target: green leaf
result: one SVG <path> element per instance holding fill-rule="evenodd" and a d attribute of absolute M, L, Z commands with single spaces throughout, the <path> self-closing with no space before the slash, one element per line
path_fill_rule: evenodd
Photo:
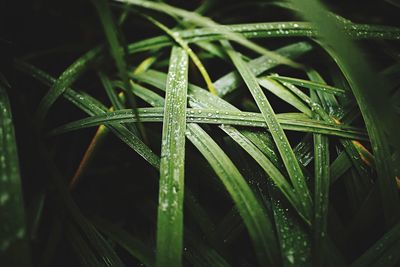
<path fill-rule="evenodd" d="M 313 231 L 313 262 L 315 266 L 321 266 L 325 265 L 325 257 L 324 250 L 326 239 L 328 208 L 330 181 L 330 173 L 329 142 L 327 136 L 320 134 L 313 134 L 314 148 L 314 208 Z M 311 92 L 311 96 L 315 101 L 319 101 L 315 92 Z M 321 120 L 318 114 L 314 114 L 314 116 L 317 120 Z"/>
<path fill-rule="evenodd" d="M 49 109 L 54 103 L 58 98 L 61 95 L 83 74 L 83 72 L 87 70 L 100 55 L 102 51 L 102 47 L 97 47 L 89 51 L 79 58 L 68 67 L 64 71 L 54 83 L 46 94 L 43 98 L 40 103 L 36 114 L 36 118 L 40 127 L 45 117 Z"/>
<path fill-rule="evenodd" d="M 183 206 L 184 184 L 184 169 L 185 141 L 187 93 L 188 57 L 187 53 L 181 48 L 177 47 L 173 47 L 171 54 L 170 63 L 166 86 L 166 94 L 164 110 L 161 153 L 160 172 L 159 199 L 157 223 L 157 243 L 156 266 L 181 266 L 181 262 L 183 245 Z"/>
<path fill-rule="evenodd" d="M 10 86 L 4 77 L 0 72 L 0 219 L 1 223 L 0 228 L 0 259 L 3 264 L 10 266 L 31 266 L 30 253 L 30 248 L 27 235 L 27 228 L 25 216 L 25 211 L 21 181 L 17 148 L 12 115 L 7 92 Z"/>
<path fill-rule="evenodd" d="M 311 89 L 316 90 L 318 90 L 325 93 L 329 93 L 341 96 L 343 96 L 346 94 L 346 90 L 327 85 L 326 84 L 313 82 L 301 79 L 294 78 L 275 75 L 271 75 L 270 78 L 280 81 L 284 82 L 288 82 L 292 84 Z"/>
<path fill-rule="evenodd" d="M 367 139 L 365 132 L 355 127 L 344 125 L 340 125 L 332 123 L 321 122 L 314 119 L 307 118 L 302 113 L 284 113 L 276 115 L 277 120 L 281 127 L 286 130 L 316 133 L 320 133 L 354 139 L 365 140 Z M 257 127 L 268 128 L 262 114 L 258 113 L 212 109 L 195 108 L 193 109 L 189 108 L 186 112 L 187 120 L 191 122 L 206 124 L 223 124 L 250 127 Z M 104 124 L 124 123 L 138 121 L 134 111 L 130 109 L 118 110 L 120 111 L 109 112 L 89 117 L 63 125 L 55 129 L 50 133 L 54 135 Z M 141 122 L 162 122 L 164 113 L 162 108 L 139 108 L 137 111 L 138 117 Z"/>

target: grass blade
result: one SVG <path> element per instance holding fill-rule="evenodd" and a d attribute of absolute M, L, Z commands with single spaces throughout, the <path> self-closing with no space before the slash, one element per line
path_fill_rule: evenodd
<path fill-rule="evenodd" d="M 327 136 L 320 134 L 313 134 L 314 148 L 314 209 L 313 232 L 313 262 L 315 266 L 325 266 L 325 261 L 324 250 L 326 239 L 328 209 L 330 178 L 329 142 Z M 311 92 L 311 98 L 318 102 L 316 92 Z M 318 120 L 320 119 L 319 115 L 314 114 L 314 117 Z"/>
<path fill-rule="evenodd" d="M 287 130 L 304 132 L 319 133 L 347 138 L 352 138 L 362 140 L 367 140 L 366 133 L 355 127 L 344 125 L 340 125 L 333 123 L 328 123 L 308 118 L 300 113 L 284 113 L 276 115 L 277 120 L 283 129 Z M 188 121 L 203 124 L 219 124 L 234 125 L 248 127 L 257 127 L 268 128 L 262 114 L 258 113 L 212 109 L 194 108 L 195 109 L 188 108 L 186 114 Z M 108 112 L 100 115 L 96 115 L 66 124 L 55 129 L 50 133 L 54 135 L 100 125 L 105 124 L 122 123 L 133 122 L 137 121 L 133 110 L 129 109 L 119 110 L 120 111 Z M 137 113 L 141 122 L 162 122 L 164 113 L 163 108 L 138 108 Z M 154 103 L 157 101 L 151 101 Z"/>
<path fill-rule="evenodd" d="M 31 266 L 30 259 L 30 249 L 27 236 L 27 229 L 21 182 L 18 156 L 12 115 L 9 101 L 6 89 L 10 87 L 4 76 L 0 72 L 0 219 L 1 223 L 0 230 L 0 259 L 3 264 L 11 266 Z"/>
<path fill-rule="evenodd" d="M 36 118 L 40 127 L 49 109 L 54 103 L 58 98 L 58 97 L 64 93 L 66 89 L 72 85 L 83 73 L 86 70 L 92 65 L 95 60 L 100 56 L 102 51 L 101 47 L 98 47 L 89 51 L 70 65 L 59 77 L 53 84 L 50 89 L 43 98 L 40 103 L 36 114 Z"/>
<path fill-rule="evenodd" d="M 166 87 L 166 97 L 165 101 L 163 125 L 160 170 L 159 200 L 157 224 L 157 243 L 156 266 L 181 266 L 183 243 L 183 206 L 184 184 L 184 169 L 185 141 L 187 93 L 188 55 L 184 49 L 177 47 L 173 47 L 171 55 Z"/>
<path fill-rule="evenodd" d="M 284 38 L 291 37 L 316 37 L 317 33 L 316 29 L 310 23 L 293 21 L 294 22 L 277 22 L 259 23 L 228 25 L 224 25 L 225 28 L 232 32 L 239 33 L 248 39 L 259 38 L 273 38 L 280 37 Z M 377 39 L 400 40 L 400 28 L 376 25 L 366 25 L 349 23 L 344 25 L 344 32 L 348 38 L 357 39 Z M 226 39 L 227 37 L 222 34 L 213 27 L 204 27 L 206 28 L 184 30 L 177 33 L 188 43 L 195 43 L 201 41 L 217 41 Z M 165 36 L 158 36 L 133 43 L 128 46 L 129 53 L 133 53 L 173 45 L 173 41 Z"/>
<path fill-rule="evenodd" d="M 301 79 L 294 78 L 275 75 L 273 75 L 269 77 L 271 78 L 280 81 L 284 82 L 288 82 L 292 84 L 311 89 L 316 90 L 318 90 L 325 93 L 329 93 L 341 96 L 343 96 L 346 94 L 346 90 L 327 85 L 325 84 L 313 82 Z"/>

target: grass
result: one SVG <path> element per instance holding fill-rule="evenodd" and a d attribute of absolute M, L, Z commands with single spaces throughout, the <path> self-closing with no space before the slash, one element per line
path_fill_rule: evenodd
<path fill-rule="evenodd" d="M 226 7 L 216 1 L 209 0 L 175 5 L 172 1 L 126 0 L 111 1 L 102 0 L 66 4 L 77 10 L 81 7 L 90 15 L 78 18 L 78 29 L 84 29 L 85 42 L 75 36 L 80 51 L 67 51 L 65 44 L 58 49 L 54 38 L 47 36 L 48 49 L 25 48 L 0 76 L 0 260 L 7 266 L 274 266 L 395 266 L 400 265 L 399 195 L 400 167 L 398 84 L 398 49 L 400 29 L 394 22 L 396 5 L 388 1 L 376 5 L 374 16 L 360 9 L 350 13 L 353 2 L 327 6 L 316 0 L 283 1 L 270 3 L 238 1 Z M 44 15 L 53 8 L 39 3 L 39 13 Z M 34 28 L 38 36 L 45 29 Z M 66 35 L 65 42 L 75 45 Z"/>

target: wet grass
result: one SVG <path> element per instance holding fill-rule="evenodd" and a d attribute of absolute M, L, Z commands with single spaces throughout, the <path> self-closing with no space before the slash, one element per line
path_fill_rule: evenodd
<path fill-rule="evenodd" d="M 398 55 L 400 28 L 393 22 L 391 10 L 397 6 L 389 1 L 377 5 L 374 21 L 360 10 L 353 18 L 344 6 L 326 6 L 315 0 L 264 3 L 260 1 L 234 1 L 228 9 L 214 0 L 178 5 L 168 1 L 126 0 L 111 1 L 103 0 L 76 4 L 89 12 L 86 31 L 87 41 L 72 52 L 65 46 L 41 50 L 27 47 L 18 52 L 0 78 L 0 259 L 4 266 L 360 266 L 398 266 L 400 262 L 399 185 L 400 148 L 397 136 L 399 131 Z M 52 8 L 38 3 L 37 9 L 45 14 Z M 363 17 L 357 23 L 348 20 Z"/>

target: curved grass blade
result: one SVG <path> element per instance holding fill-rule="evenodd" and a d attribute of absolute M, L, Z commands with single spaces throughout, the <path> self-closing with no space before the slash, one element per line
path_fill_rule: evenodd
<path fill-rule="evenodd" d="M 276 115 L 277 120 L 283 129 L 287 130 L 305 132 L 319 133 L 348 138 L 352 138 L 362 140 L 367 140 L 366 133 L 359 129 L 351 126 L 341 125 L 319 121 L 305 117 L 302 113 L 283 113 Z M 210 109 L 197 108 L 193 109 L 187 109 L 186 114 L 188 121 L 197 123 L 208 124 L 221 124 L 242 126 L 249 127 L 258 127 L 267 128 L 263 115 L 258 113 Z M 97 126 L 103 124 L 124 123 L 137 121 L 134 112 L 130 109 L 115 111 L 89 117 L 63 125 L 53 130 L 50 134 L 54 135 L 89 127 Z M 164 113 L 162 108 L 140 108 L 136 110 L 141 122 L 162 122 Z"/>
<path fill-rule="evenodd" d="M 294 188 L 301 198 L 303 207 L 303 214 L 306 214 L 307 218 L 311 219 L 312 209 L 312 203 L 311 196 L 307 187 L 304 175 L 282 128 L 276 118 L 276 116 L 269 102 L 263 93 L 255 77 L 237 53 L 232 48 L 228 42 L 224 42 L 224 46 L 228 54 L 232 60 L 242 77 L 254 98 L 262 114 L 269 129 L 281 156 Z"/>
<path fill-rule="evenodd" d="M 203 155 L 207 160 L 218 176 L 233 199 L 246 225 L 255 247 L 256 254 L 261 266 L 279 266 L 277 245 L 272 225 L 268 219 L 267 215 L 258 201 L 254 196 L 249 187 L 235 166 L 221 149 L 201 127 L 196 124 L 190 123 L 187 126 L 187 131 L 186 135 L 189 139 Z"/>
<path fill-rule="evenodd" d="M 400 201 L 395 182 L 395 175 L 394 166 L 400 165 L 400 162 L 393 162 L 386 160 L 391 154 L 391 143 L 398 151 L 400 148 L 400 143 L 397 137 L 399 130 L 399 124 L 393 123 L 399 119 L 392 106 L 386 103 L 391 103 L 385 81 L 382 76 L 375 74 L 362 54 L 359 50 L 342 32 L 342 28 L 341 23 L 331 17 L 326 16 L 327 12 L 324 6 L 317 1 L 313 0 L 303 0 L 299 1 L 292 1 L 293 5 L 298 8 L 303 16 L 315 24 L 323 40 L 322 45 L 330 54 L 334 58 L 336 62 L 348 81 L 362 113 L 370 138 L 376 162 L 378 178 L 385 217 L 387 225 L 391 225 L 399 219 L 400 215 L 400 210 L 397 208 Z M 377 88 L 381 88 L 378 93 Z"/>
<path fill-rule="evenodd" d="M 327 85 L 322 83 L 318 83 L 306 80 L 295 78 L 275 75 L 268 76 L 275 80 L 281 81 L 284 82 L 288 82 L 292 84 L 311 89 L 316 90 L 318 90 L 325 93 L 328 93 L 337 95 L 342 96 L 346 95 L 346 90 Z"/>
<path fill-rule="evenodd" d="M 37 112 L 35 116 L 37 120 L 40 128 L 50 107 L 52 106 L 59 96 L 63 94 L 67 88 L 71 86 L 93 63 L 95 61 L 100 57 L 102 51 L 102 47 L 96 47 L 85 54 L 79 58 L 66 69 L 53 84 L 50 89 L 43 98 L 40 103 Z"/>
<path fill-rule="evenodd" d="M 187 78 L 188 72 L 188 56 L 185 50 L 179 47 L 173 47 L 171 55 L 166 87 L 166 94 L 164 110 L 161 153 L 160 172 L 159 199 L 157 223 L 157 243 L 156 266 L 181 266 L 183 243 L 183 206 L 184 184 L 185 131 L 186 123 L 187 88 L 188 84 Z"/>
<path fill-rule="evenodd" d="M 303 66 L 295 62 L 280 55 L 270 51 L 250 41 L 238 33 L 231 31 L 227 28 L 222 25 L 218 24 L 209 18 L 203 16 L 197 13 L 189 11 L 174 7 L 164 3 L 142 0 L 117 0 L 118 2 L 122 2 L 128 4 L 139 6 L 144 8 L 153 10 L 161 12 L 171 16 L 176 16 L 181 17 L 190 22 L 196 25 L 213 28 L 213 30 L 229 39 L 238 43 L 258 53 L 266 55 L 282 64 L 286 64 L 295 68 L 300 68 Z"/>
<path fill-rule="evenodd" d="M 6 89 L 10 87 L 4 76 L 0 72 L 0 219 L 1 223 L 0 228 L 0 259 L 3 264 L 11 266 L 31 266 L 30 251 L 27 234 L 27 229 L 23 196 L 19 166 L 16 141 L 10 105 Z"/>
<path fill-rule="evenodd" d="M 313 37 L 317 36 L 317 32 L 311 24 L 307 22 L 300 22 L 295 21 L 291 22 L 279 22 L 259 23 L 228 25 L 224 25 L 225 28 L 232 32 L 239 33 L 245 37 L 251 39 L 255 38 L 298 37 Z M 344 32 L 348 38 L 357 39 L 377 39 L 400 40 L 400 29 L 394 27 L 375 25 L 370 25 L 354 24 L 344 24 Z M 195 43 L 201 41 L 216 41 L 228 38 L 213 28 L 215 27 L 205 27 L 205 28 L 185 30 L 177 32 L 187 43 Z M 158 36 L 130 44 L 128 47 L 129 53 L 133 53 L 173 45 L 173 41 L 165 36 Z"/>

